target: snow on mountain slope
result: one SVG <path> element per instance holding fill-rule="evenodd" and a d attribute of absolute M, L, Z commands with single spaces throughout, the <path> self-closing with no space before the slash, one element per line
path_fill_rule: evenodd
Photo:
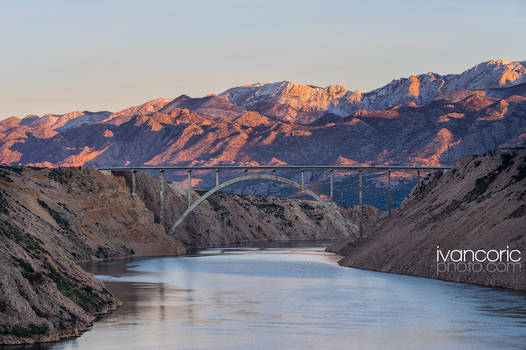
<path fill-rule="evenodd" d="M 334 164 L 339 157 L 358 162 L 431 165 L 451 163 L 467 154 L 479 154 L 499 146 L 526 146 L 526 88 L 524 63 L 499 60 L 482 63 L 458 75 L 442 75 L 431 73 L 395 80 L 383 87 L 364 94 L 337 86 L 323 88 L 287 82 L 248 85 L 227 90 L 224 94 L 193 98 L 183 95 L 175 99 L 160 98 L 116 112 L 73 112 L 60 115 L 28 116 L 22 119 L 13 117 L 0 121 L 0 162 L 9 164 L 58 165 L 87 163 L 92 165 L 195 164 L 241 164 L 245 162 L 269 163 L 274 159 L 287 164 L 300 164 L 313 157 L 323 163 Z"/>
<path fill-rule="evenodd" d="M 442 75 L 434 73 L 421 74 L 395 80 L 378 89 L 362 94 L 359 90 L 351 91 L 342 86 L 331 86 L 323 88 L 285 81 L 265 84 L 259 83 L 232 88 L 225 91 L 219 96 L 226 96 L 234 105 L 285 121 L 293 122 L 301 124 L 310 124 L 326 113 L 345 116 L 359 109 L 372 110 L 383 110 L 396 105 L 414 103 L 421 105 L 431 101 L 446 92 L 460 89 L 471 90 L 489 89 L 507 87 L 521 84 L 526 82 L 526 62 L 514 62 L 506 60 L 492 60 L 475 66 L 459 74 Z"/>
<path fill-rule="evenodd" d="M 350 105 L 361 102 L 361 95 L 360 91 L 352 92 L 342 86 L 334 85 L 324 88 L 307 85 L 303 85 L 287 81 L 275 82 L 277 83 L 263 84 L 259 83 L 240 87 L 232 88 L 219 95 L 226 96 L 233 104 L 246 109 L 259 112 L 266 115 L 285 121 L 295 122 L 303 124 L 308 124 L 314 121 L 322 114 L 327 111 L 334 111 L 335 114 L 341 114 Z"/>
<path fill-rule="evenodd" d="M 56 130 L 63 131 L 78 127 L 82 125 L 90 125 L 103 120 L 107 118 L 112 113 L 107 111 L 97 112 L 89 112 L 85 111 L 82 115 L 73 119 L 68 120 L 63 126 L 56 128 Z"/>
<path fill-rule="evenodd" d="M 193 111 L 214 119 L 229 119 L 236 118 L 242 115 L 245 111 L 244 109 L 237 106 L 232 103 L 224 96 L 210 95 L 200 98 L 191 98 L 185 95 L 182 95 L 163 107 L 160 111 L 162 113 L 169 113 L 179 108 L 186 108 Z"/>

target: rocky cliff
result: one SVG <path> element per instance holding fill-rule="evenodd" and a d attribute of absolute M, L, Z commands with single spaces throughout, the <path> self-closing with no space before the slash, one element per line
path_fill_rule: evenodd
<path fill-rule="evenodd" d="M 180 255 L 185 253 L 185 247 L 205 247 L 252 241 L 314 239 L 342 239 L 347 235 L 317 202 L 246 196 L 240 196 L 218 193 L 202 204 L 171 237 L 166 234 L 187 205 L 186 188 L 180 183 L 167 183 L 165 219 L 159 224 L 159 179 L 139 173 L 137 177 L 137 196 L 131 196 L 129 177 L 125 174 L 109 175 L 87 168 L 38 168 L 1 166 L 0 174 L 0 344 L 51 341 L 78 335 L 89 327 L 97 315 L 114 310 L 119 302 L 99 281 L 79 267 L 79 262 L 135 256 Z M 366 225 L 373 225 L 380 215 L 376 208 L 366 208 Z M 343 213 L 353 222 L 357 222 L 357 208 L 343 208 Z M 199 195 L 193 191 L 194 200 Z"/>
<path fill-rule="evenodd" d="M 132 197 L 124 181 L 110 178 L 93 169 L 79 168 L 44 169 L 21 167 L 0 167 L 0 344 L 41 341 L 55 341 L 61 338 L 78 335 L 90 325 L 97 315 L 115 309 L 118 302 L 97 279 L 83 271 L 77 264 L 83 261 L 145 255 L 183 254 L 185 250 L 182 244 L 166 235 L 162 226 L 154 223 L 154 216 L 137 197 Z"/>
<path fill-rule="evenodd" d="M 370 231 L 368 238 L 355 244 L 347 244 L 339 250 L 345 257 L 339 262 L 345 266 L 354 267 L 386 272 L 407 274 L 490 286 L 526 290 L 526 273 L 524 263 L 524 255 L 526 251 L 526 149 L 499 149 L 480 156 L 467 157 L 456 163 L 452 170 L 444 174 L 440 173 L 426 179 L 420 190 L 415 189 L 399 209 L 395 210 L 393 217 L 382 221 Z M 470 252 L 459 262 L 459 253 L 450 253 L 455 250 L 482 250 L 487 252 L 491 250 L 504 251 L 502 260 L 497 260 L 493 265 L 487 260 L 475 266 Z M 509 265 L 505 250 L 517 250 L 522 253 L 514 253 L 513 260 L 522 257 L 520 265 Z M 489 253 L 488 259 L 495 260 L 495 253 Z M 480 254 L 479 261 L 485 258 Z M 442 263 L 445 256 L 446 264 Z"/>

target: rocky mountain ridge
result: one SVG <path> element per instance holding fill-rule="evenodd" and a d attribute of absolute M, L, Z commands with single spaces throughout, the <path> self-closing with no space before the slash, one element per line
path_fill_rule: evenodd
<path fill-rule="evenodd" d="M 215 119 L 228 118 L 242 115 L 244 110 L 251 110 L 276 119 L 308 125 L 326 113 L 345 116 L 359 109 L 370 110 L 383 110 L 394 106 L 413 102 L 419 105 L 427 103 L 449 91 L 460 90 L 484 90 L 514 86 L 526 83 L 526 61 L 513 62 L 505 59 L 498 59 L 481 63 L 459 74 L 442 75 L 435 73 L 413 75 L 407 78 L 396 79 L 381 87 L 368 92 L 352 91 L 340 85 L 332 85 L 324 88 L 311 85 L 303 85 L 289 81 L 250 84 L 231 88 L 217 95 L 212 94 L 201 98 L 193 98 L 183 95 L 174 99 L 160 98 L 114 113 L 105 111 L 101 112 L 76 111 L 62 115 L 47 114 L 41 117 L 30 115 L 25 118 L 22 124 L 36 126 L 47 126 L 53 130 L 62 126 L 64 130 L 81 124 L 106 123 L 111 122 L 118 126 L 128 117 L 135 115 L 147 115 L 157 112 L 168 113 L 177 108 L 186 108 Z M 67 121 L 82 117 L 76 122 L 64 127 Z"/>
<path fill-rule="evenodd" d="M 427 103 L 447 92 L 460 89 L 471 90 L 481 90 L 508 87 L 526 83 L 526 62 L 513 62 L 506 60 L 492 60 L 475 66 L 459 74 L 442 75 L 435 73 L 421 74 L 395 80 L 377 89 L 364 93 L 357 90 L 351 91 L 342 86 L 334 85 L 324 88 L 309 85 L 307 86 L 287 81 L 265 84 L 260 83 L 231 88 L 224 92 L 219 96 L 226 96 L 234 105 L 285 121 L 293 122 L 301 124 L 310 124 L 326 113 L 330 113 L 341 116 L 346 116 L 358 110 L 384 110 L 397 105 L 404 105 L 410 103 L 422 105 Z"/>
<path fill-rule="evenodd" d="M 106 175 L 91 168 L 44 168 L 0 166 L 0 344 L 10 344 L 55 341 L 65 337 L 77 336 L 89 327 L 98 315 L 114 310 L 119 302 L 98 280 L 78 267 L 81 262 L 142 256 L 180 255 L 185 253 L 185 248 L 218 246 L 251 241 L 319 239 L 337 240 L 347 236 L 317 202 L 262 197 L 240 196 L 217 193 L 196 209 L 172 237 L 166 234 L 180 214 L 187 208 L 186 189 L 180 183 L 169 183 L 166 190 L 166 220 L 159 224 L 159 180 L 142 173 L 137 174 L 137 196 L 132 196 L 129 179 L 124 174 Z M 367 207 L 365 226 L 372 226 L 380 215 L 377 208 Z M 343 215 L 352 223 L 358 223 L 357 208 L 341 208 Z"/>
<path fill-rule="evenodd" d="M 526 87 L 523 63 L 498 60 L 480 64 L 461 74 L 443 76 L 431 74 L 396 81 L 359 98 L 361 104 L 358 110 L 358 92 L 349 99 L 349 91 L 342 87 L 320 88 L 289 83 L 258 84 L 200 98 L 181 96 L 175 99 L 161 98 L 117 112 L 74 112 L 62 115 L 29 116 L 22 119 L 14 117 L 0 121 L 0 162 L 5 164 L 54 167 L 70 166 L 261 165 L 449 165 L 466 155 L 483 153 L 499 147 L 526 146 Z M 327 173 L 307 173 L 308 186 L 327 192 Z M 280 186 L 263 186 L 259 188 L 247 184 L 246 194 L 282 195 L 285 190 Z M 214 182 L 213 175 L 201 174 L 194 178 L 196 188 L 207 188 Z M 385 109 L 371 109 L 364 101 L 373 101 L 372 96 L 384 96 L 371 103 L 383 106 L 400 103 Z M 403 182 L 406 175 L 394 173 L 395 181 Z M 182 176 L 171 174 L 171 180 L 185 180 Z M 382 178 L 369 177 L 372 182 L 382 183 Z M 418 95 L 410 85 L 418 84 Z M 347 181 L 338 175 L 336 181 Z M 404 189 L 413 185 L 408 182 Z"/>

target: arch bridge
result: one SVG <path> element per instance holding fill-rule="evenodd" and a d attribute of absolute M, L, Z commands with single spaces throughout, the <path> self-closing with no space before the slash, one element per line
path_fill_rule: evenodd
<path fill-rule="evenodd" d="M 131 171 L 131 195 L 136 196 L 136 171 L 158 171 L 160 175 L 160 210 L 159 217 L 162 223 L 165 212 L 165 171 L 187 171 L 187 187 L 188 207 L 172 227 L 169 234 L 173 234 L 177 228 L 193 210 L 214 193 L 236 183 L 251 180 L 271 180 L 288 184 L 298 189 L 313 198 L 323 206 L 352 238 L 357 239 L 365 237 L 363 230 L 363 199 L 362 176 L 364 172 L 387 172 L 388 202 L 388 214 L 391 218 L 391 171 L 417 172 L 417 187 L 421 187 L 421 172 L 446 171 L 451 167 L 390 166 L 245 166 L 193 166 L 184 167 L 102 167 L 97 169 L 101 171 Z M 359 183 L 358 190 L 360 219 L 359 226 L 350 223 L 342 216 L 333 200 L 333 177 L 336 172 L 358 172 Z M 329 171 L 329 200 L 326 200 L 305 186 L 304 171 Z M 196 201 L 192 202 L 192 171 L 210 171 L 215 172 L 215 186 L 199 197 Z M 300 171 L 300 183 L 285 177 L 275 175 L 277 171 Z M 228 180 L 220 183 L 220 173 L 225 171 L 243 171 L 243 175 Z M 249 175 L 249 171 L 258 173 Z M 260 172 L 271 171 L 271 174 Z"/>

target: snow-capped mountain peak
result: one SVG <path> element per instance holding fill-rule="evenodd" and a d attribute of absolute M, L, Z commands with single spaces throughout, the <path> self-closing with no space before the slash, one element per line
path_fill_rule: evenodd
<path fill-rule="evenodd" d="M 344 116 L 359 109 L 372 110 L 382 110 L 400 104 L 414 103 L 418 105 L 424 104 L 438 97 L 445 92 L 460 89 L 474 90 L 500 88 L 526 83 L 526 62 L 513 62 L 508 60 L 500 59 L 481 63 L 459 74 L 453 74 L 443 75 L 431 72 L 394 80 L 379 88 L 363 94 L 359 91 L 351 91 L 341 85 L 332 85 L 324 88 L 311 85 L 304 85 L 288 81 L 283 81 L 271 83 L 257 83 L 231 88 L 220 94 L 225 96 L 235 105 L 242 108 L 255 111 L 281 120 L 305 124 L 311 123 L 326 113 Z"/>

